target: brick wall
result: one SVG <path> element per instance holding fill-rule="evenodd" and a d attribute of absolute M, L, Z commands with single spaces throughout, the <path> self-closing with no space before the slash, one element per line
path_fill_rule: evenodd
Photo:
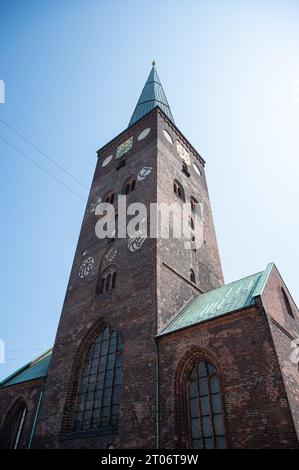
<path fill-rule="evenodd" d="M 229 448 L 257 448 L 296 447 L 298 444 L 285 390 L 273 345 L 266 317 L 255 308 L 243 311 L 180 331 L 160 338 L 160 398 L 161 414 L 160 431 L 162 448 L 177 448 L 191 446 L 184 437 L 184 429 L 186 417 L 186 409 L 177 409 L 179 405 L 178 394 L 183 392 L 178 390 L 177 372 L 191 351 L 203 351 L 205 355 L 212 357 L 221 370 L 221 381 L 225 406 L 227 439 Z"/>
<path fill-rule="evenodd" d="M 9 417 L 10 413 L 18 402 L 22 401 L 26 403 L 28 409 L 21 437 L 19 443 L 19 448 L 27 448 L 28 446 L 34 419 L 41 390 L 43 381 L 41 378 L 30 382 L 18 384 L 3 388 L 0 389 L 0 448 L 7 446 L 6 432 L 7 430 L 7 420 Z"/>
<path fill-rule="evenodd" d="M 180 132 L 165 118 L 163 114 L 159 112 L 158 117 L 158 176 L 157 180 L 158 194 L 158 202 L 168 204 L 177 203 L 182 204 L 181 200 L 174 194 L 173 183 L 175 179 L 181 183 L 184 189 L 186 202 L 190 203 L 192 196 L 202 205 L 203 217 L 203 245 L 197 251 L 185 249 L 183 239 L 158 239 L 158 329 L 159 331 L 176 312 L 192 295 L 207 291 L 223 285 L 223 277 L 208 191 L 205 177 L 204 162 L 197 152 L 191 146 Z M 182 172 L 182 160 L 177 151 L 177 141 L 189 152 L 190 165 L 188 165 L 189 177 Z M 190 285 L 190 268 L 195 272 L 196 282 L 196 289 Z M 165 137 L 164 130 L 168 132 L 174 143 L 169 142 Z M 194 171 L 193 162 L 199 167 L 201 174 L 200 176 Z"/>
<path fill-rule="evenodd" d="M 95 295 L 98 273 L 109 264 L 104 258 L 108 248 L 106 240 L 99 240 L 95 234 L 96 215 L 85 213 L 56 339 L 46 387 L 34 442 L 34 447 L 85 447 L 106 448 L 109 444 L 118 447 L 153 447 L 155 440 L 155 344 L 154 338 L 156 333 L 156 240 L 147 239 L 138 251 L 128 252 L 128 239 L 118 239 L 111 245 L 119 251 L 112 262 L 117 269 L 116 289 L 97 296 Z M 122 334 L 124 345 L 124 354 L 122 376 L 122 391 L 118 433 L 85 438 L 68 439 L 68 435 L 62 434 L 62 422 L 72 370 L 78 350 L 91 328 L 101 320 L 108 323 L 114 329 Z M 128 202 L 142 201 L 148 206 L 149 202 L 156 200 L 156 130 L 157 114 L 155 110 L 100 150 L 87 208 L 96 197 L 101 197 L 112 188 L 117 196 L 120 192 L 127 176 L 136 175 L 143 166 L 152 166 L 152 173 L 142 182 L 137 181 L 135 191 L 128 195 Z M 114 160 L 106 167 L 102 169 L 101 162 L 111 154 L 115 155 L 117 146 L 133 135 L 134 139 L 133 147 L 126 157 L 126 165 L 117 171 L 118 160 Z M 95 261 L 93 272 L 85 279 L 80 279 L 77 274 L 81 261 L 88 256 L 92 256 Z M 141 131 L 147 127 L 151 129 L 150 135 L 139 142 L 137 138 Z"/>
<path fill-rule="evenodd" d="M 294 354 L 295 349 L 292 343 L 294 339 L 299 339 L 299 311 L 276 267 L 275 266 L 272 270 L 262 296 L 262 304 L 269 320 L 269 324 L 274 343 L 288 398 L 298 435 L 299 437 L 299 381 L 298 362 L 293 362 L 291 359 Z M 287 308 L 282 291 L 283 288 L 289 300 L 294 317 L 289 314 Z M 299 358 L 298 349 L 295 355 Z"/>

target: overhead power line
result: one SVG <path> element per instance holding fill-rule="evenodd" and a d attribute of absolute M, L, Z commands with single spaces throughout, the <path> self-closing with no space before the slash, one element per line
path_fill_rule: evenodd
<path fill-rule="evenodd" d="M 66 189 L 73 193 L 77 197 L 86 203 L 86 199 L 85 199 L 74 190 L 67 185 L 58 178 L 53 174 L 25 153 L 13 144 L 6 139 L 0 135 L 0 139 L 4 142 L 9 146 L 15 150 L 21 155 L 40 169 L 57 182 Z"/>
<path fill-rule="evenodd" d="M 89 190 L 89 188 L 76 177 L 61 165 L 57 162 L 39 147 L 33 143 L 28 139 L 12 126 L 0 118 L 0 122 L 10 130 L 13 132 L 25 142 L 51 162 L 58 168 L 70 177 L 82 187 L 87 190 Z"/>

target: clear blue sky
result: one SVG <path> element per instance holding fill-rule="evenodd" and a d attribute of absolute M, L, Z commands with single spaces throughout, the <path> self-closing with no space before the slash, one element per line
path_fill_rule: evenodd
<path fill-rule="evenodd" d="M 0 119 L 7 122 L 89 187 L 96 162 L 96 150 L 126 127 L 154 59 L 178 126 L 207 161 L 206 170 L 226 282 L 263 270 L 269 261 L 275 261 L 295 299 L 299 302 L 298 257 L 299 86 L 299 1 L 273 1 L 127 0 L 42 0 L 2 0 L 0 8 L 0 77 L 6 84 L 6 104 L 0 104 Z M 0 337 L 6 341 L 7 363 L 0 366 L 0 379 L 51 345 L 55 335 L 85 206 L 82 200 L 48 176 L 0 139 L 1 189 L 1 314 Z M 85 199 L 89 193 L 27 144 L 0 122 L 0 135 L 44 167 Z"/>

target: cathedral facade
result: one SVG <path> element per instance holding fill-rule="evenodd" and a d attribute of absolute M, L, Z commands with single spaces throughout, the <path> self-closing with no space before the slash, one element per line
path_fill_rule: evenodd
<path fill-rule="evenodd" d="M 224 283 L 205 174 L 205 161 L 176 126 L 154 64 L 128 127 L 97 152 L 97 163 L 67 289 L 54 347 L 22 368 L 0 383 L 0 443 L 2 448 L 191 449 L 254 448 L 298 448 L 299 416 L 299 376 L 296 355 L 296 341 L 299 336 L 299 312 L 275 265 L 271 263 L 262 271 L 228 284 Z M 94 229 L 101 220 L 98 207 L 101 202 L 113 205 L 115 220 L 121 217 L 118 195 L 126 195 L 126 206 L 142 203 L 149 213 L 151 204 L 178 205 L 189 204 L 191 212 L 188 221 L 191 243 L 187 250 L 184 237 L 145 236 L 147 225 L 131 236 L 119 237 L 117 231 L 101 240 Z M 195 237 L 197 212 L 201 213 L 202 242 L 199 247 L 192 244 Z"/>

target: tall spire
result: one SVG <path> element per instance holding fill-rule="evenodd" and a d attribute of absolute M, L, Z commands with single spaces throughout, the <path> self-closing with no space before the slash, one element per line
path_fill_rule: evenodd
<path fill-rule="evenodd" d="M 174 123 L 174 121 L 168 102 L 161 83 L 156 70 L 155 65 L 155 61 L 152 62 L 152 68 L 141 94 L 135 109 L 130 120 L 129 127 L 157 106 L 165 113 L 170 120 Z"/>

